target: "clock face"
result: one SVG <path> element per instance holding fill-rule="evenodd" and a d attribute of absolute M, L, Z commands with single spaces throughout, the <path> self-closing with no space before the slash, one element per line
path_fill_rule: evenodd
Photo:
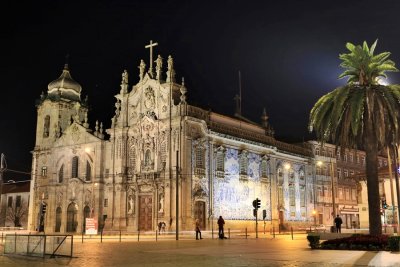
<path fill-rule="evenodd" d="M 144 99 L 144 106 L 148 109 L 153 109 L 155 106 L 155 96 L 154 91 L 151 87 L 147 87 L 145 90 Z"/>

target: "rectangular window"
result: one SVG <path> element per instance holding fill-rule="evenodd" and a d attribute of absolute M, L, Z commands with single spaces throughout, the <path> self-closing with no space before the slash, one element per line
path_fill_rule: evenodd
<path fill-rule="evenodd" d="M 291 206 L 295 206 L 295 190 L 293 186 L 292 185 L 289 189 L 289 193 L 290 203 Z"/>
<path fill-rule="evenodd" d="M 338 149 L 337 154 L 336 158 L 337 156 L 337 160 L 340 160 L 340 151 Z"/>
<path fill-rule="evenodd" d="M 348 170 L 344 170 L 344 177 L 348 177 Z"/>
<path fill-rule="evenodd" d="M 362 156 L 362 165 L 365 165 L 365 156 Z"/>
<path fill-rule="evenodd" d="M 196 151 L 196 167 L 199 168 L 204 168 L 204 153 L 202 148 L 197 148 Z"/>
<path fill-rule="evenodd" d="M 378 163 L 379 167 L 382 167 L 382 160 L 380 159 L 379 158 Z"/>
<path fill-rule="evenodd" d="M 104 207 L 108 207 L 108 200 L 106 197 L 104 200 Z"/>
<path fill-rule="evenodd" d="M 347 162 L 348 156 L 347 158 L 347 153 L 345 153 L 344 156 L 344 161 Z"/>
<path fill-rule="evenodd" d="M 359 164 L 360 162 L 360 157 L 357 153 L 356 158 L 356 163 Z"/>
<path fill-rule="evenodd" d="M 224 153 L 222 152 L 217 152 L 217 161 L 216 163 L 217 171 L 224 171 Z"/>
<path fill-rule="evenodd" d="M 338 179 L 341 179 L 341 169 L 339 168 L 337 168 L 337 175 Z"/>
<path fill-rule="evenodd" d="M 12 207 L 13 202 L 13 198 L 14 197 L 10 196 L 8 198 L 8 204 L 7 205 L 9 208 Z"/>
<path fill-rule="evenodd" d="M 332 158 L 333 158 L 333 151 L 331 150 L 329 150 L 329 157 Z"/>
<path fill-rule="evenodd" d="M 283 190 L 282 186 L 279 186 L 278 189 L 278 201 L 283 207 L 284 202 L 283 204 Z"/>
<path fill-rule="evenodd" d="M 354 158 L 353 159 L 353 155 L 354 154 L 350 153 L 350 162 L 353 162 Z"/>
<path fill-rule="evenodd" d="M 303 187 L 301 190 L 300 188 L 300 203 L 301 207 L 305 207 L 305 191 Z"/>
<path fill-rule="evenodd" d="M 248 167 L 247 164 L 248 164 L 247 160 L 247 156 L 245 155 L 241 155 L 240 162 L 240 174 L 245 175 L 247 175 L 247 171 Z"/>
<path fill-rule="evenodd" d="M 16 197 L 16 207 L 21 207 L 21 196 L 19 195 L 17 196 Z"/>
<path fill-rule="evenodd" d="M 344 189 L 340 188 L 338 190 L 338 195 L 339 199 L 343 199 L 343 190 Z"/>

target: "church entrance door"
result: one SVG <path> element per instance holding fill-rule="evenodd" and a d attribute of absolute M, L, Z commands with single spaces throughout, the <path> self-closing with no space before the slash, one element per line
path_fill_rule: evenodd
<path fill-rule="evenodd" d="M 76 203 L 70 203 L 67 209 L 67 232 L 76 232 L 78 222 L 77 221 L 77 213 L 78 211 Z"/>
<path fill-rule="evenodd" d="M 200 223 L 200 229 L 205 229 L 205 218 L 206 220 L 205 211 L 205 202 L 203 201 L 197 201 L 195 202 L 194 213 L 195 219 L 198 219 Z"/>
<path fill-rule="evenodd" d="M 152 196 L 150 195 L 141 195 L 143 196 L 139 196 L 139 230 L 143 231 L 147 231 L 152 230 Z"/>

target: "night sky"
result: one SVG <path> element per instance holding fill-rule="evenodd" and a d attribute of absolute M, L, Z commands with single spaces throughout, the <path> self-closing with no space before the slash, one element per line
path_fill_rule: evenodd
<path fill-rule="evenodd" d="M 400 64 L 400 1 L 390 1 L 288 1 L 157 1 L 52 1 L 11 1 L 3 2 L 0 33 L 3 54 L 0 59 L 2 88 L 0 105 L 1 113 L 0 152 L 5 154 L 9 169 L 29 172 L 36 128 L 36 115 L 35 100 L 39 98 L 42 91 L 46 92 L 48 83 L 60 76 L 66 57 L 69 53 L 69 65 L 72 77 L 83 86 L 82 99 L 88 94 L 90 107 L 89 118 L 93 129 L 95 119 L 104 122 L 106 128 L 110 127 L 115 108 L 115 95 L 119 93 L 121 76 L 124 69 L 128 69 L 130 87 L 138 81 L 138 66 L 141 58 L 149 65 L 149 51 L 143 47 L 151 40 L 159 44 L 154 51 L 165 59 L 171 54 L 174 58 L 177 82 L 184 76 L 188 92 L 188 103 L 230 116 L 235 112 L 234 96 L 239 92 L 238 70 L 242 78 L 242 115 L 258 123 L 264 106 L 275 130 L 277 139 L 290 142 L 296 142 L 312 138 L 307 129 L 309 112 L 318 98 L 346 82 L 337 78 L 342 71 L 338 55 L 345 52 L 345 42 L 358 44 L 365 40 L 370 44 L 378 38 L 377 52 L 392 51 L 391 59 Z M 389 73 L 389 82 L 400 83 L 400 73 Z"/>

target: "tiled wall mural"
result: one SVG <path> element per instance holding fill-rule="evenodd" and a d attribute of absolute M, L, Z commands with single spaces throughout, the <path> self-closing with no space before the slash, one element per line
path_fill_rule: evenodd
<path fill-rule="evenodd" d="M 267 209 L 267 215 L 266 220 L 271 220 L 270 193 L 270 187 L 269 183 L 261 183 L 260 176 L 260 168 L 261 156 L 253 153 L 247 153 L 248 164 L 247 175 L 246 179 L 240 178 L 239 157 L 240 151 L 231 148 L 227 148 L 225 156 L 225 176 L 222 178 L 214 177 L 214 217 L 222 216 L 226 219 L 239 220 L 247 220 L 256 219 L 253 215 L 253 208 L 252 204 L 253 200 L 257 198 L 261 199 L 261 207 L 258 214 L 259 219 L 262 219 L 262 210 Z"/>

